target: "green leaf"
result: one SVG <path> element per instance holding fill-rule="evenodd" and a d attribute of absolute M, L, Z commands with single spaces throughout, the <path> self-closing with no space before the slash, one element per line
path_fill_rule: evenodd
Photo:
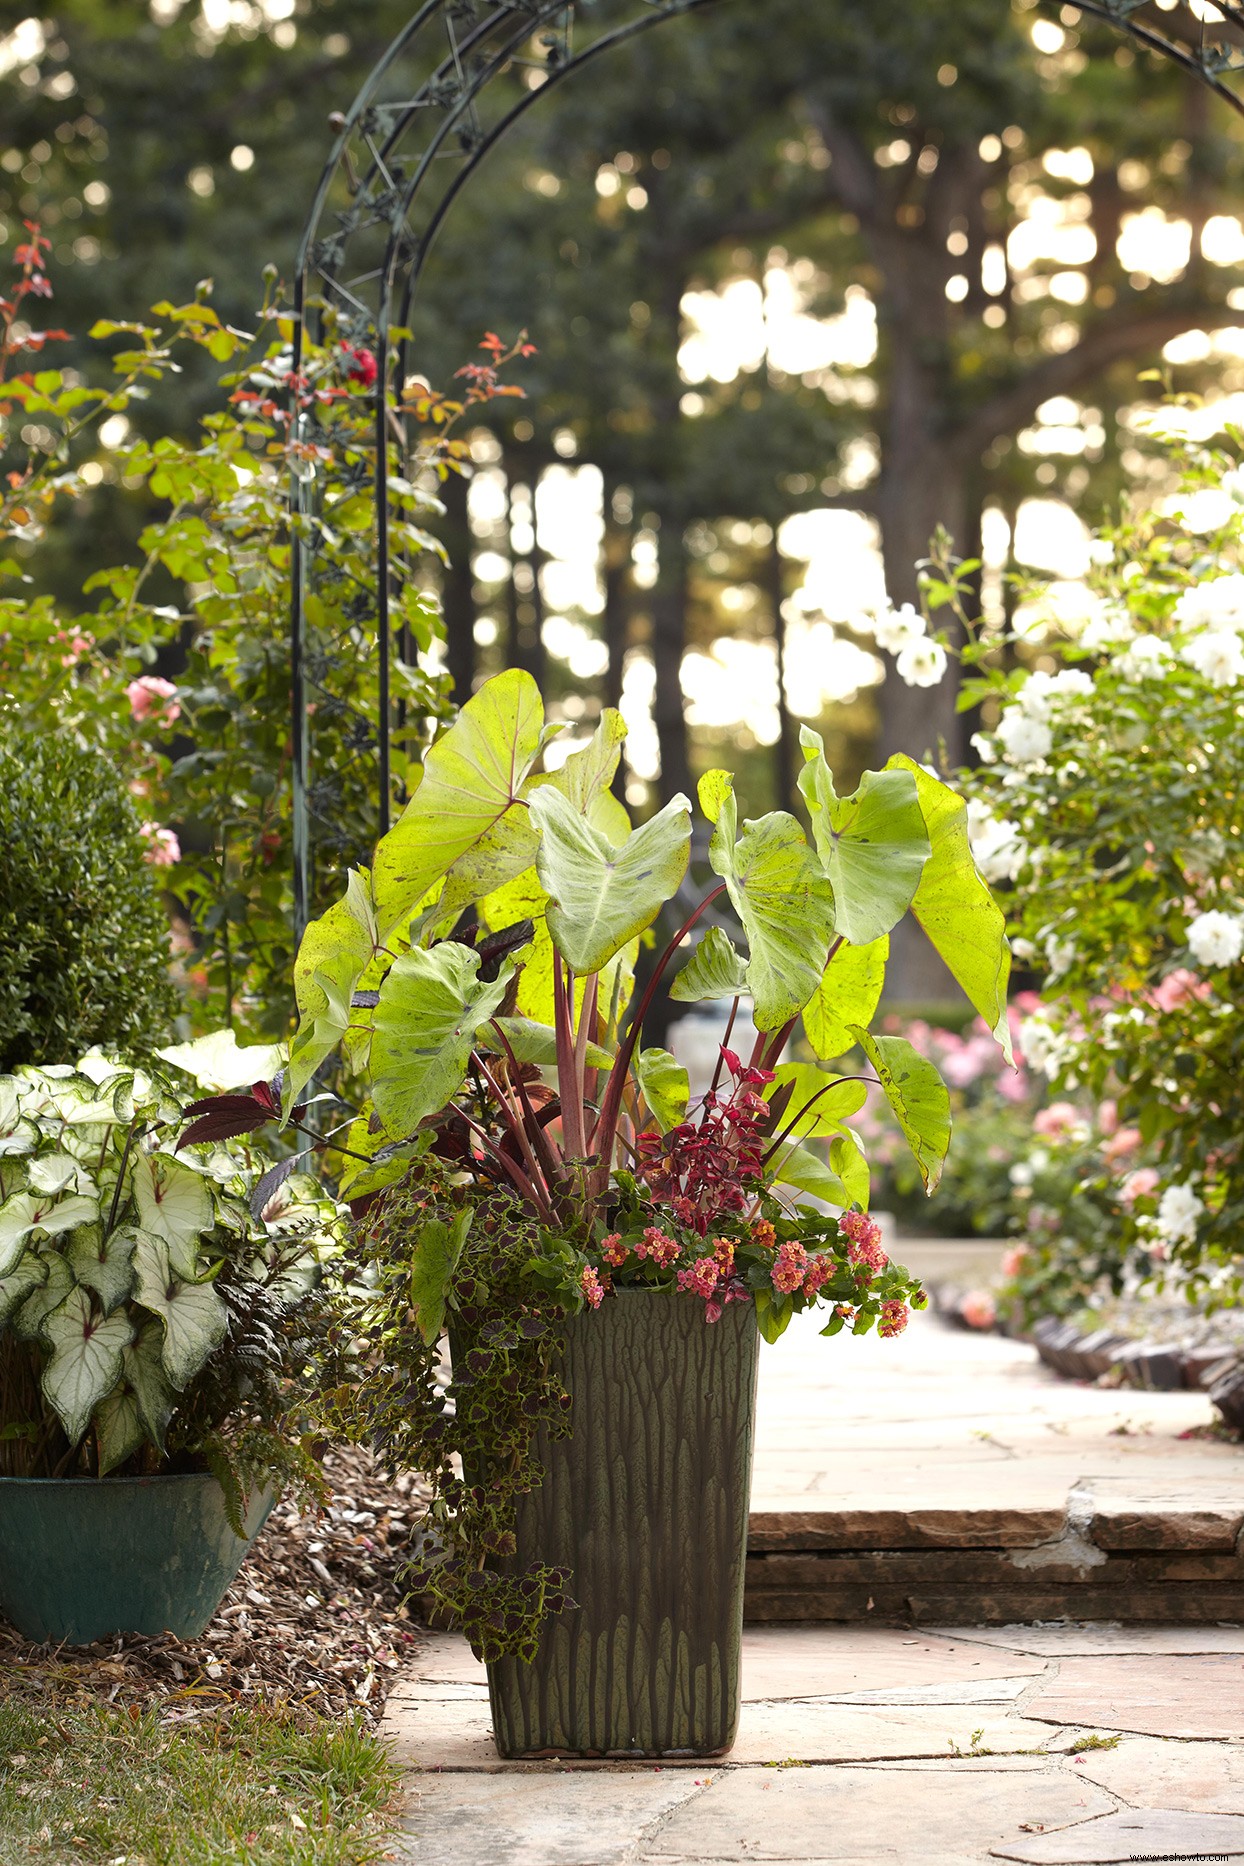
<path fill-rule="evenodd" d="M 14 1313 L 12 1325 L 15 1333 L 23 1340 L 40 1340 L 44 1338 L 45 1325 L 50 1315 L 56 1311 L 76 1287 L 68 1262 L 60 1252 L 49 1249 L 39 1251 L 39 1260 L 44 1272 L 43 1279 Z"/>
<path fill-rule="evenodd" d="M 688 961 L 678 973 L 670 989 L 669 997 L 678 1002 L 692 1002 L 738 995 L 747 989 L 747 964 L 723 931 L 712 925 L 706 930 Z"/>
<path fill-rule="evenodd" d="M 402 816 L 377 847 L 372 884 L 381 938 L 411 914 L 428 890 L 453 868 L 452 895 L 465 904 L 531 866 L 536 845 L 526 805 L 520 801 L 526 780 L 543 742 L 544 715 L 538 688 L 528 673 L 511 669 L 490 679 L 463 707 L 454 724 L 428 752 L 421 783 Z"/>
<path fill-rule="evenodd" d="M 409 1138 L 424 1119 L 444 1108 L 460 1089 L 478 1029 L 500 1010 L 514 966 L 507 961 L 493 984 L 479 981 L 479 955 L 464 946 L 448 941 L 430 950 L 412 949 L 396 959 L 383 984 L 375 1012 L 371 1057 L 373 1101 L 387 1132 L 398 1142 Z"/>
<path fill-rule="evenodd" d="M 681 882 L 687 868 L 690 840 L 690 802 L 680 794 L 618 846 L 577 812 L 568 799 L 549 786 L 533 792 L 529 812 L 541 836 L 536 871 L 549 899 L 545 917 L 555 946 L 578 977 L 598 972 L 629 942 L 650 925 Z"/>
<path fill-rule="evenodd" d="M 553 1027 L 521 1016 L 498 1017 L 480 1030 L 477 1047 L 483 1050 L 501 1052 L 502 1046 L 495 1029 L 499 1026 L 517 1061 L 538 1066 L 553 1066 L 557 1063 L 556 1032 Z M 586 1047 L 586 1061 L 590 1069 L 609 1069 L 613 1060 L 612 1055 L 600 1045 L 589 1041 Z"/>
<path fill-rule="evenodd" d="M 613 841 L 625 840 L 631 826 L 625 808 L 613 794 L 610 788 L 620 760 L 621 747 L 627 733 L 627 727 L 620 713 L 612 708 L 605 708 L 593 737 L 585 747 L 571 754 L 557 771 L 539 775 L 531 781 L 530 794 L 547 785 L 557 789 L 580 815 Z"/>
<path fill-rule="evenodd" d="M 952 1122 L 948 1090 L 934 1064 L 918 1052 L 906 1039 L 890 1036 L 875 1037 L 858 1025 L 851 1030 L 875 1069 L 889 1103 L 915 1157 L 926 1191 L 931 1194 L 938 1184 L 950 1140 Z"/>
<path fill-rule="evenodd" d="M 417 1238 L 411 1264 L 410 1297 L 420 1335 L 426 1346 L 434 1346 L 442 1332 L 450 1282 L 462 1253 L 474 1214 L 472 1207 L 459 1212 L 452 1226 L 440 1220 L 429 1220 L 422 1227 Z"/>
<path fill-rule="evenodd" d="M 145 1432 L 136 1397 L 127 1388 L 108 1393 L 95 1411 L 94 1422 L 99 1441 L 99 1476 L 104 1477 L 126 1461 L 144 1442 Z"/>
<path fill-rule="evenodd" d="M 688 1072 L 668 1051 L 655 1047 L 638 1051 L 634 1064 L 635 1074 L 644 1099 L 663 1134 L 686 1119 L 690 1091 Z"/>
<path fill-rule="evenodd" d="M 292 1045 L 283 1086 L 283 1108 L 286 1119 L 312 1075 L 341 1042 L 350 1023 L 351 997 L 359 978 L 373 956 L 378 936 L 364 872 L 351 871 L 345 896 L 307 926 L 300 943 L 294 969 L 295 994 L 301 1019 Z"/>
<path fill-rule="evenodd" d="M 175 1275 L 192 1280 L 197 1273 L 199 1239 L 214 1225 L 214 1208 L 210 1189 L 202 1175 L 183 1162 L 161 1152 L 139 1155 L 134 1161 L 132 1183 L 141 1229 L 165 1243 Z"/>
<path fill-rule="evenodd" d="M 133 1282 L 132 1260 L 135 1244 L 135 1233 L 117 1228 L 104 1240 L 102 1223 L 77 1227 L 72 1234 L 65 1255 L 78 1282 L 94 1290 L 105 1313 L 110 1313 L 129 1296 Z"/>
<path fill-rule="evenodd" d="M 42 1287 L 48 1279 L 48 1267 L 44 1260 L 33 1252 L 27 1251 L 5 1277 L 0 1277 L 0 1329 L 34 1291 Z"/>
<path fill-rule="evenodd" d="M 792 1093 L 777 1124 L 777 1132 L 782 1132 L 794 1121 L 790 1138 L 801 1139 L 841 1132 L 845 1121 L 862 1107 L 867 1098 L 867 1083 L 854 1080 L 836 1081 L 832 1074 L 808 1064 L 788 1063 L 777 1067 L 773 1083 L 766 1086 L 764 1094 L 769 1101 L 787 1083 L 792 1084 Z"/>
<path fill-rule="evenodd" d="M 1007 1013 L 1010 957 L 1003 914 L 975 864 L 968 836 L 966 802 L 951 789 L 903 755 L 891 759 L 887 768 L 900 767 L 913 777 L 933 850 L 912 904 L 913 915 L 968 998 L 994 1035 L 1009 1063 L 1013 1061 Z"/>
<path fill-rule="evenodd" d="M 834 894 L 836 931 L 854 945 L 865 946 L 887 933 L 903 916 L 912 902 L 931 848 L 914 781 L 908 772 L 887 767 L 883 772 L 865 772 L 854 794 L 838 798 L 819 734 L 805 726 L 799 732 L 805 760 L 798 782 L 809 808 L 815 841 Z"/>
<path fill-rule="evenodd" d="M 775 812 L 755 821 L 746 821 L 737 839 L 737 803 L 729 783 L 722 783 L 712 794 L 718 816 L 708 855 L 714 871 L 726 881 L 729 896 L 742 922 L 750 946 L 746 980 L 753 996 L 753 1019 L 758 1030 L 772 1031 L 794 1018 L 815 991 L 824 970 L 833 924 L 833 903 L 829 885 L 796 820 L 786 812 Z"/>
<path fill-rule="evenodd" d="M 788 1296 L 780 1296 L 768 1289 L 760 1289 L 755 1294 L 755 1307 L 758 1327 L 762 1337 L 769 1344 L 775 1343 L 785 1331 L 793 1314 L 793 1305 Z"/>
<path fill-rule="evenodd" d="M 175 1407 L 176 1395 L 165 1371 L 163 1360 L 164 1331 L 159 1321 L 151 1320 L 143 1324 L 135 1341 L 124 1350 L 124 1374 L 134 1396 L 146 1431 L 156 1449 L 163 1453 L 166 1429 Z"/>
<path fill-rule="evenodd" d="M 783 1149 L 781 1154 L 775 1157 L 773 1176 L 775 1183 L 802 1191 L 837 1209 L 845 1209 L 855 1202 L 852 1194 L 840 1176 L 818 1155 L 808 1148 L 795 1146 Z"/>
<path fill-rule="evenodd" d="M 533 944 L 518 973 L 516 1011 L 537 1025 L 549 1027 L 554 1019 L 553 971 L 554 949 L 546 918 L 548 898 L 533 867 L 480 901 L 480 918 L 491 932 L 530 918 L 534 928 Z M 638 943 L 632 940 L 621 950 L 599 976 L 598 1001 L 603 1022 L 610 1023 L 610 1006 L 616 1001 L 620 1013 L 630 999 Z M 586 988 L 586 979 L 575 979 L 575 1014 L 580 1014 Z"/>
<path fill-rule="evenodd" d="M 226 1336 L 229 1315 L 213 1283 L 192 1281 L 178 1277 L 170 1262 L 169 1249 L 164 1239 L 140 1231 L 137 1235 L 134 1263 L 137 1276 L 136 1300 L 163 1323 L 164 1334 L 160 1360 L 173 1386 L 182 1391 Z"/>
<path fill-rule="evenodd" d="M 824 1061 L 833 1061 L 855 1046 L 848 1026 L 854 1024 L 869 1025 L 881 998 L 889 949 L 888 934 L 864 946 L 841 945 L 831 958 L 820 983 L 802 1012 L 804 1030 L 814 1054 Z"/>
<path fill-rule="evenodd" d="M 105 1319 L 95 1313 L 86 1291 L 76 1288 L 47 1320 L 44 1333 L 52 1352 L 41 1377 L 44 1395 L 57 1414 L 71 1443 L 76 1445 L 84 1435 L 95 1407 L 121 1378 L 123 1350 L 134 1336 L 131 1324 L 126 1315 L 116 1314 Z"/>

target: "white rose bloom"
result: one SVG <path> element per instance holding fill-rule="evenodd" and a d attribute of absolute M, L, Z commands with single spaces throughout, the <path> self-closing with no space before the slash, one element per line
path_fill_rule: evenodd
<path fill-rule="evenodd" d="M 1218 628 L 1201 632 L 1185 645 L 1181 652 L 1181 658 L 1218 688 L 1236 684 L 1244 673 L 1244 644 L 1239 635 L 1227 629 Z"/>
<path fill-rule="evenodd" d="M 1168 1243 L 1191 1241 L 1195 1237 L 1198 1217 L 1205 1211 L 1205 1206 L 1190 1184 L 1173 1184 L 1164 1190 L 1159 1201 L 1154 1225 L 1158 1235 Z"/>
<path fill-rule="evenodd" d="M 1028 850 L 1021 837 L 1018 824 L 1009 819 L 998 819 L 977 799 L 970 799 L 967 823 L 974 859 L 985 880 L 991 883 L 1016 879 L 1028 856 Z"/>
<path fill-rule="evenodd" d="M 1076 957 L 1077 950 L 1074 940 L 1070 939 L 1061 940 L 1052 934 L 1045 942 L 1045 955 L 1051 979 L 1057 979 L 1070 968 Z"/>
<path fill-rule="evenodd" d="M 1244 505 L 1244 471 L 1236 467 L 1224 474 L 1221 481 L 1221 488 L 1232 500 L 1236 505 Z"/>
<path fill-rule="evenodd" d="M 1230 914 L 1217 910 L 1210 910 L 1199 915 L 1189 924 L 1186 935 L 1189 947 L 1199 964 L 1214 968 L 1233 965 L 1244 951 L 1244 916 Z"/>
<path fill-rule="evenodd" d="M 896 669 L 901 679 L 910 686 L 926 688 L 939 684 L 947 669 L 947 653 L 938 642 L 926 639 L 918 639 L 909 643 L 898 655 Z"/>
<path fill-rule="evenodd" d="M 998 754 L 992 736 L 982 732 L 978 732 L 971 735 L 970 744 L 977 754 L 982 764 L 989 765 L 996 763 Z"/>
<path fill-rule="evenodd" d="M 1028 765 L 1044 759 L 1051 749 L 1053 741 L 1050 728 L 1041 719 L 1031 717 L 1022 707 L 1012 705 L 1004 710 L 996 732 L 996 738 L 1007 761 L 1017 765 Z"/>
<path fill-rule="evenodd" d="M 1135 680 L 1142 680 L 1162 673 L 1170 661 L 1172 652 L 1168 643 L 1156 635 L 1146 634 L 1135 638 L 1123 654 L 1115 658 L 1114 667 L 1123 677 Z"/>
<path fill-rule="evenodd" d="M 1090 620 L 1079 636 L 1080 645 L 1091 651 L 1097 651 L 1129 641 L 1135 636 L 1136 630 L 1131 618 L 1121 605 L 1113 604 L 1106 606 L 1101 613 Z"/>
<path fill-rule="evenodd" d="M 926 626 L 924 618 L 912 604 L 906 603 L 897 610 L 892 609 L 876 617 L 873 628 L 873 633 L 878 645 L 893 655 L 899 655 L 908 647 L 926 636 Z"/>
<path fill-rule="evenodd" d="M 1045 1016 L 1038 1013 L 1024 1019 L 1019 1030 L 1019 1045 L 1025 1060 L 1032 1068 L 1050 1079 L 1058 1077 L 1073 1058 L 1075 1050 L 1074 1041 L 1052 1027 Z"/>
<path fill-rule="evenodd" d="M 1202 582 L 1184 591 L 1175 606 L 1174 619 L 1186 629 L 1223 629 L 1244 630 L 1244 574 L 1235 572 L 1225 576 Z"/>
<path fill-rule="evenodd" d="M 1088 549 L 1089 562 L 1096 567 L 1105 567 L 1111 565 L 1115 560 L 1115 546 L 1111 540 L 1097 538 L 1089 540 Z"/>

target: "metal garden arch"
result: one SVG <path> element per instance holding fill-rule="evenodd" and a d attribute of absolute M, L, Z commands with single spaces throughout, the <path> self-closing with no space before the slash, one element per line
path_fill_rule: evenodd
<path fill-rule="evenodd" d="M 329 319 L 342 341 L 372 350 L 378 365 L 374 387 L 377 716 L 354 720 L 356 742 L 377 764 L 377 832 L 388 830 L 391 804 L 391 669 L 394 599 L 404 568 L 391 557 L 386 487 L 390 463 L 405 442 L 393 391 L 406 377 L 408 338 L 389 334 L 404 327 L 433 243 L 455 201 L 486 155 L 547 90 L 613 48 L 656 25 L 698 11 L 716 0 L 424 0 L 370 74 L 347 113 L 333 121 L 338 135 L 316 189 L 299 249 L 295 286 L 294 375 L 300 371 L 305 330 L 319 334 Z M 1068 23 L 1081 14 L 1104 21 L 1202 80 L 1243 115 L 1244 99 L 1232 86 L 1244 70 L 1244 0 L 1037 0 Z M 295 530 L 290 614 L 295 925 L 300 933 L 308 915 L 316 797 L 312 778 L 307 706 L 314 696 L 331 697 L 329 656 L 308 654 L 305 603 L 315 575 L 314 554 Z M 296 479 L 290 496 L 296 512 L 305 512 L 311 492 Z M 294 431 L 310 438 L 311 415 L 300 413 Z"/>

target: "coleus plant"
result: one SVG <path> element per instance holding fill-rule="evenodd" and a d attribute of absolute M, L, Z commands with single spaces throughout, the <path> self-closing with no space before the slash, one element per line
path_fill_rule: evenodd
<path fill-rule="evenodd" d="M 335 1208 L 308 1178 L 287 1182 L 258 1214 L 249 1202 L 254 1160 L 248 1149 L 222 1145 L 178 1147 L 190 1079 L 176 1066 L 135 1068 L 95 1050 L 74 1066 L 24 1067 L 0 1079 L 0 1474 L 44 1477 L 137 1474 L 208 1467 L 221 1476 L 233 1516 L 240 1517 L 243 1491 L 256 1480 L 315 1487 L 314 1468 L 301 1445 L 305 1404 L 295 1385 L 313 1358 L 312 1338 L 328 1329 L 332 1312 L 319 1267 L 334 1251 Z M 194 1043 L 170 1053 L 194 1061 Z"/>
<path fill-rule="evenodd" d="M 936 1185 L 950 1138 L 950 1098 L 936 1068 L 901 1037 L 869 1032 L 882 989 L 891 929 L 910 911 L 1009 1055 L 1006 1004 L 1009 957 L 1001 913 L 971 858 L 964 801 L 925 768 L 899 756 L 839 797 L 818 734 L 804 728 L 801 784 L 811 835 L 785 810 L 740 823 L 731 775 L 711 770 L 698 785 L 716 883 L 680 921 L 632 1004 L 637 943 L 684 887 L 691 849 L 692 803 L 681 794 L 635 829 L 611 790 L 625 723 L 607 709 L 592 740 L 552 770 L 539 768 L 552 733 L 532 678 L 514 669 L 487 681 L 428 754 L 415 795 L 366 868 L 350 873 L 344 896 L 304 933 L 294 975 L 300 1016 L 281 1090 L 287 1118 L 326 1059 L 339 1051 L 367 1094 L 342 1149 L 341 1193 L 360 1203 L 407 1176 L 429 1155 L 458 1168 L 465 1204 L 504 1189 L 540 1228 L 562 1295 L 596 1305 L 611 1281 L 676 1281 L 704 1298 L 709 1320 L 733 1294 L 754 1296 L 765 1334 L 777 1335 L 795 1310 L 819 1296 L 835 1308 L 828 1329 L 868 1326 L 913 1289 L 899 1272 L 880 1284 L 829 1207 L 858 1216 L 868 1205 L 868 1164 L 851 1122 L 874 1082 L 885 1093 L 930 1190 Z M 693 1106 L 686 1072 L 667 1051 L 642 1045 L 644 1020 L 662 979 L 678 964 L 671 995 L 682 1002 L 733 999 L 726 1043 L 742 998 L 749 998 L 757 1039 L 747 1060 L 725 1047 L 713 1087 Z M 455 1255 L 450 1230 L 425 1252 L 440 1265 L 422 1304 L 421 1328 L 440 1327 Z M 717 903 L 731 910 L 743 944 L 712 923 L 693 946 L 692 932 Z M 781 1061 L 799 1025 L 814 1062 Z M 800 1209 L 799 1194 L 811 1194 L 821 1209 Z M 269 1118 L 257 1100 L 249 1125 Z"/>

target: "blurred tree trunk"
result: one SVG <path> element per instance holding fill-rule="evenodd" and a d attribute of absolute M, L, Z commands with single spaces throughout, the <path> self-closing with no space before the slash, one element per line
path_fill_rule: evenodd
<path fill-rule="evenodd" d="M 619 488 L 614 480 L 606 479 L 603 489 L 604 540 L 603 545 L 603 576 L 604 598 L 602 629 L 607 656 L 603 687 L 603 706 L 620 708 L 623 686 L 625 657 L 629 639 L 630 566 L 632 555 L 632 527 L 622 523 L 617 516 Z M 628 768 L 624 747 L 613 785 L 615 795 L 624 800 Z"/>
<path fill-rule="evenodd" d="M 778 547 L 777 530 L 774 526 L 773 536 L 766 554 L 764 566 L 766 591 L 771 614 L 776 653 L 778 735 L 774 750 L 774 793 L 776 810 L 792 810 L 797 808 L 798 791 L 797 784 L 798 756 L 797 731 L 788 706 L 785 683 L 786 620 L 783 609 L 785 598 L 785 561 Z"/>
<path fill-rule="evenodd" d="M 660 516 L 658 580 L 651 593 L 652 649 L 655 677 L 653 713 L 660 758 L 659 792 L 662 804 L 678 793 L 693 793 L 681 669 L 685 650 L 688 571 L 684 518 L 671 497 Z"/>
<path fill-rule="evenodd" d="M 446 638 L 446 662 L 453 684 L 453 700 L 460 707 L 472 696 L 476 665 L 475 613 L 472 559 L 473 542 L 468 511 L 468 481 L 464 476 L 451 471 L 440 490 L 446 513 L 439 530 L 449 558 L 442 577 L 441 596 Z"/>

